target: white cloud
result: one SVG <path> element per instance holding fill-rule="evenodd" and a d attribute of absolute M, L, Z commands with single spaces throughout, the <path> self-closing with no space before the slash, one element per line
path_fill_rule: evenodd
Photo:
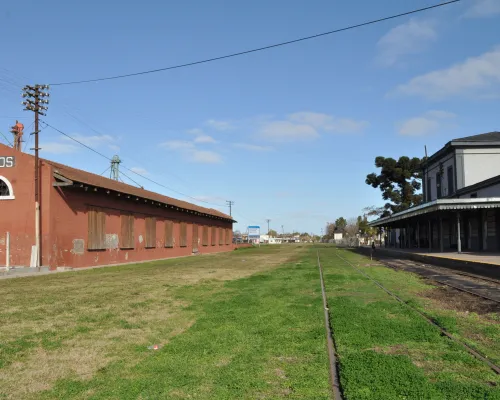
<path fill-rule="evenodd" d="M 234 128 L 233 124 L 231 122 L 222 120 L 217 120 L 211 119 L 205 122 L 206 125 L 214 129 L 221 131 L 229 130 Z"/>
<path fill-rule="evenodd" d="M 234 143 L 233 146 L 234 147 L 243 149 L 251 151 L 258 151 L 262 152 L 269 151 L 273 150 L 273 148 L 269 146 L 263 146 L 250 144 L 244 143 Z"/>
<path fill-rule="evenodd" d="M 319 135 L 315 128 L 309 125 L 295 123 L 288 121 L 275 121 L 265 124 L 260 130 L 260 136 L 270 140 L 279 142 L 284 141 L 292 141 L 307 140 L 317 138 Z"/>
<path fill-rule="evenodd" d="M 221 163 L 222 159 L 220 155 L 212 151 L 208 151 L 202 150 L 197 149 L 194 142 L 189 141 L 177 140 L 172 140 L 160 144 L 160 146 L 166 148 L 167 150 L 180 152 L 181 156 L 186 160 L 191 162 L 200 163 L 209 163 L 207 164 Z"/>
<path fill-rule="evenodd" d="M 166 148 L 169 150 L 181 150 L 192 149 L 194 148 L 194 144 L 192 142 L 180 140 L 172 140 L 170 141 L 164 142 L 159 145 Z"/>
<path fill-rule="evenodd" d="M 201 136 L 197 136 L 194 140 L 195 143 L 216 143 L 216 140 L 212 137 L 208 135 L 199 135 Z"/>
<path fill-rule="evenodd" d="M 199 163 L 213 164 L 222 162 L 222 159 L 220 155 L 212 151 L 198 150 L 193 150 L 188 153 L 188 160 L 192 162 Z"/>
<path fill-rule="evenodd" d="M 147 170 L 141 167 L 133 167 L 129 169 L 137 174 L 142 175 L 147 175 L 150 173 Z"/>
<path fill-rule="evenodd" d="M 320 136 L 320 132 L 343 133 L 353 133 L 362 131 L 368 125 L 367 122 L 344 118 L 339 118 L 326 114 L 310 112 L 298 112 L 288 116 L 286 120 L 268 121 L 263 123 L 259 131 L 259 136 L 263 137 L 269 140 L 279 142 L 290 141 L 309 140 L 314 139 Z"/>
<path fill-rule="evenodd" d="M 500 14 L 500 0 L 475 0 L 473 5 L 468 9 L 464 15 L 464 17 L 471 18 L 476 18 L 491 17 L 497 15 L 495 14 Z"/>
<path fill-rule="evenodd" d="M 440 110 L 431 110 L 426 113 L 427 116 L 434 118 L 444 119 L 455 118 L 457 115 L 454 113 L 449 112 Z"/>
<path fill-rule="evenodd" d="M 50 142 L 46 142 L 41 144 L 41 157 L 42 155 L 42 158 L 44 153 L 55 154 L 66 154 L 73 153 L 79 150 L 78 149 L 75 145 L 74 145 L 67 143 Z"/>
<path fill-rule="evenodd" d="M 405 136 L 423 136 L 433 134 L 450 126 L 450 121 L 457 116 L 449 112 L 437 110 L 431 110 L 421 116 L 411 118 L 398 124 L 398 134 Z"/>
<path fill-rule="evenodd" d="M 194 128 L 187 131 L 188 134 L 197 135 L 204 135 L 204 134 L 203 130 L 202 130 L 198 128 Z"/>
<path fill-rule="evenodd" d="M 118 151 L 119 147 L 113 143 L 116 139 L 108 135 L 100 135 L 88 136 L 77 134 L 70 134 L 73 140 L 66 136 L 60 136 L 58 142 L 53 142 L 41 143 L 42 151 L 53 154 L 65 154 L 77 152 L 85 149 L 81 144 L 94 148 L 101 146 L 106 146 L 114 151 Z"/>
<path fill-rule="evenodd" d="M 88 136 L 76 134 L 71 135 L 71 137 L 76 140 L 88 146 L 95 146 L 100 145 L 106 143 L 110 143 L 114 141 L 115 140 L 112 136 L 108 135 L 100 135 Z M 65 136 L 61 137 L 66 141 L 71 141 L 71 139 Z"/>
<path fill-rule="evenodd" d="M 349 133 L 358 132 L 364 129 L 368 125 L 366 121 L 361 121 L 345 118 L 337 118 L 330 115 L 320 113 L 308 112 L 299 112 L 290 115 L 289 119 L 294 122 L 306 124 L 310 125 L 316 129 L 329 132 L 342 133 Z"/>
<path fill-rule="evenodd" d="M 434 22 L 429 20 L 422 20 L 410 19 L 409 21 L 393 28 L 380 39 L 377 44 L 379 52 L 377 60 L 381 65 L 390 66 L 396 64 L 403 56 L 418 53 L 424 50 L 428 44 L 436 39 L 437 35 Z"/>
<path fill-rule="evenodd" d="M 413 78 L 407 83 L 399 86 L 396 90 L 396 92 L 408 95 L 417 95 L 432 99 L 441 99 L 452 96 L 463 95 L 477 95 L 479 90 L 481 90 L 481 96 L 493 96 L 498 93 L 500 81 L 500 46 L 493 50 L 476 57 L 469 58 L 463 62 L 454 65 L 449 68 L 435 71 Z"/>

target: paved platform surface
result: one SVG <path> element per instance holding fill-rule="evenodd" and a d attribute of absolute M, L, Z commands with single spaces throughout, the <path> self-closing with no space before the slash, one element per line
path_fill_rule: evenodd
<path fill-rule="evenodd" d="M 444 258 L 454 260 L 458 260 L 462 261 L 480 263 L 491 264 L 500 266 L 500 253 L 494 253 L 466 252 L 460 253 L 454 252 L 430 252 L 425 250 L 419 249 L 403 249 L 386 247 L 381 247 L 381 249 L 395 253 L 416 254 L 424 256 Z"/>

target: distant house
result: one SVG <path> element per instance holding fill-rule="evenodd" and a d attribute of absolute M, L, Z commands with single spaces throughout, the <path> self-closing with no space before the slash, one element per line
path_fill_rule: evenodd
<path fill-rule="evenodd" d="M 280 244 L 282 243 L 282 239 L 281 238 L 271 237 L 268 235 L 260 235 L 260 241 L 261 243 L 274 244 Z"/>
<path fill-rule="evenodd" d="M 345 234 L 344 231 L 340 230 L 335 230 L 334 233 L 334 238 L 332 239 L 337 240 L 342 240 Z"/>

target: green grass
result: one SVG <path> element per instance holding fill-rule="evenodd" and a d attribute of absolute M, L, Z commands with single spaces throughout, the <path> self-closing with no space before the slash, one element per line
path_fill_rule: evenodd
<path fill-rule="evenodd" d="M 194 257 L 159 263 L 101 269 L 0 282 L 0 289 L 8 297 L 10 305 L 0 312 L 0 318 L 10 322 L 8 332 L 2 332 L 1 342 L 0 391 L 5 398 L 26 399 L 244 399 L 329 399 L 328 366 L 319 278 L 314 260 L 299 261 L 304 249 L 296 247 L 269 247 L 206 257 Z M 162 346 L 160 350 L 148 350 L 146 346 L 157 343 Z"/>
<path fill-rule="evenodd" d="M 337 252 L 355 264 L 368 264 L 367 258 L 344 250 L 322 247 L 320 253 L 325 275 L 331 315 L 339 355 L 341 382 L 346 398 L 350 400 L 367 399 L 373 400 L 410 399 L 500 399 L 500 378 L 482 363 L 470 355 L 458 345 L 440 334 L 439 330 L 429 324 L 417 314 L 395 300 L 337 256 Z M 414 304 L 420 304 L 419 292 L 433 289 L 413 274 L 398 272 L 382 267 L 360 267 L 390 289 L 398 288 L 398 295 Z M 460 332 L 462 323 L 459 315 L 436 314 L 437 319 L 453 332 Z"/>
<path fill-rule="evenodd" d="M 346 400 L 439 399 L 500 399 L 500 378 L 412 311 L 389 296 L 378 287 L 337 257 L 336 249 L 326 246 L 284 246 L 242 249 L 231 253 L 43 276 L 0 281 L 3 303 L 0 313 L 0 398 L 13 399 L 295 399 L 331 399 L 321 294 L 316 259 L 316 248 L 320 249 L 332 321 L 340 364 L 341 382 Z M 459 312 L 443 308 L 427 295 L 436 289 L 415 275 L 375 266 L 365 266 L 367 259 L 351 252 L 338 250 L 347 258 L 413 305 L 422 309 L 458 337 L 473 341 L 482 349 L 499 338 L 499 316 Z M 498 343 L 492 343 L 487 354 L 493 360 L 499 359 Z M 160 350 L 147 350 L 151 344 L 160 344 Z"/>

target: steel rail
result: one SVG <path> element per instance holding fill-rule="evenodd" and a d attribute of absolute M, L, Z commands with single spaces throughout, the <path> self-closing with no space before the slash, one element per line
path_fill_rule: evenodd
<path fill-rule="evenodd" d="M 404 305 L 409 309 L 417 313 L 430 324 L 434 326 L 440 330 L 442 334 L 449 338 L 451 340 L 460 345 L 468 352 L 479 360 L 483 362 L 491 368 L 495 373 L 500 375 L 500 367 L 490 361 L 484 356 L 482 355 L 465 343 L 455 338 L 442 327 L 430 318 L 424 313 L 418 309 L 410 305 L 398 296 L 388 289 L 383 286 L 383 285 L 366 273 L 358 268 L 352 263 L 346 259 L 339 255 L 338 250 L 336 250 L 336 255 L 354 269 L 361 274 L 374 283 L 380 288 L 396 300 Z"/>
<path fill-rule="evenodd" d="M 496 299 L 480 293 L 472 291 L 467 289 L 450 283 L 439 279 L 434 276 L 431 277 L 420 274 L 418 271 L 407 271 L 418 274 L 426 278 L 447 286 L 448 286 L 460 291 L 500 304 L 500 300 Z M 457 274 L 453 272 L 449 275 L 452 276 L 453 274 L 467 276 L 475 279 L 482 280 L 489 282 L 499 283 L 498 281 L 487 279 L 483 279 L 479 277 L 472 275 L 464 273 L 465 274 Z M 380 263 L 392 269 L 396 269 L 390 265 L 392 261 L 383 260 L 377 259 Z M 416 267 L 427 270 L 432 272 L 433 269 L 419 264 L 415 264 Z M 396 259 L 404 265 L 406 260 Z M 437 275 L 445 276 L 447 275 L 439 274 Z M 408 266 L 412 266 L 407 264 L 406 264 Z"/>
<path fill-rule="evenodd" d="M 321 265 L 319 254 L 319 250 L 317 250 L 317 258 L 320 280 L 322 294 L 326 334 L 329 359 L 329 365 L 331 385 L 332 392 L 335 400 L 343 400 L 343 397 L 340 385 L 337 356 L 336 358 L 336 348 L 334 340 L 333 332 L 325 287 L 323 273 L 323 269 Z"/>

